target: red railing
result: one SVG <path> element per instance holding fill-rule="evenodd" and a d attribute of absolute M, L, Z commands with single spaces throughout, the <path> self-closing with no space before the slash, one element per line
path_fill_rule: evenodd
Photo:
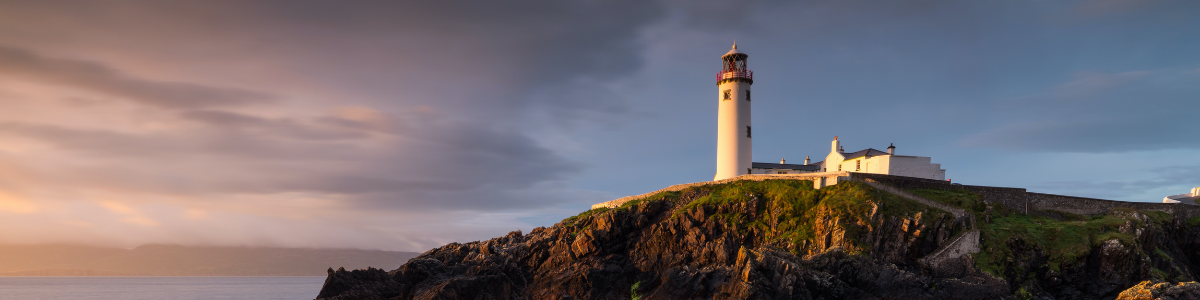
<path fill-rule="evenodd" d="M 749 70 L 744 70 L 742 71 L 732 71 L 722 72 L 718 74 L 718 81 L 725 80 L 725 79 L 742 78 L 753 80 L 753 72 Z"/>

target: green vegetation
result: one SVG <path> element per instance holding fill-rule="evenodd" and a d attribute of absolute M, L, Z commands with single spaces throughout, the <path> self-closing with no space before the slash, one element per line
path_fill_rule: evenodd
<path fill-rule="evenodd" d="M 976 264 L 982 269 L 998 276 L 1004 273 L 1005 263 L 1013 257 L 1010 247 L 1005 244 L 1013 238 L 1022 240 L 1027 246 L 1041 249 L 1048 257 L 1047 263 L 1052 270 L 1061 271 L 1062 265 L 1074 263 L 1088 255 L 1092 247 L 1097 246 L 1106 241 L 1115 239 L 1124 245 L 1134 245 L 1136 241 L 1134 236 L 1118 232 L 1118 228 L 1133 220 L 1136 226 L 1142 226 L 1139 220 L 1116 215 L 1097 216 L 1086 220 L 1076 220 L 1060 221 L 1053 218 L 1015 214 L 1006 216 L 994 217 L 991 223 L 981 224 L 983 251 L 975 256 Z M 1165 222 L 1169 220 L 1162 215 L 1142 212 L 1156 222 Z"/>
<path fill-rule="evenodd" d="M 1190 227 L 1200 226 L 1200 217 L 1195 217 L 1187 219 L 1187 226 Z"/>
<path fill-rule="evenodd" d="M 631 299 L 634 300 L 640 300 L 643 296 L 638 291 L 641 281 L 637 281 L 632 285 L 630 290 L 631 294 Z"/>
<path fill-rule="evenodd" d="M 673 217 L 691 213 L 703 206 L 707 219 L 740 233 L 754 232 L 767 243 L 777 245 L 801 256 L 804 245 L 812 245 L 816 240 L 815 232 L 828 232 L 838 229 L 845 233 L 841 236 L 850 246 L 846 251 L 852 254 L 868 252 L 868 248 L 858 242 L 864 233 L 878 225 L 880 218 L 874 218 L 876 214 L 911 218 L 920 214 L 922 219 L 953 218 L 949 213 L 875 189 L 863 183 L 847 181 L 819 190 L 813 189 L 811 180 L 766 180 L 762 181 L 739 181 L 721 184 L 695 187 L 683 191 L 659 193 L 640 200 L 627 202 L 616 208 L 596 208 L 562 220 L 562 225 L 569 227 L 576 234 L 586 229 L 580 224 L 593 216 L 612 211 L 626 210 L 640 204 L 664 200 L 676 201 L 685 193 L 700 191 L 702 195 L 673 212 Z M 837 224 L 817 224 L 821 220 Z M 830 225 L 838 228 L 819 228 Z"/>
<path fill-rule="evenodd" d="M 575 216 L 569 217 L 561 221 L 565 226 L 573 226 L 578 222 L 586 219 L 594 215 L 600 214 L 611 210 L 616 211 L 623 210 L 627 210 L 641 203 L 656 201 L 664 199 L 671 199 L 679 197 L 680 192 L 661 192 L 642 199 L 625 202 L 617 208 L 613 208 L 601 207 L 585 211 Z"/>
<path fill-rule="evenodd" d="M 969 210 L 979 216 L 987 214 L 992 222 L 980 222 L 982 252 L 973 256 L 978 267 L 994 275 L 1000 276 L 1005 273 L 1007 264 L 1013 257 L 1008 242 L 1014 239 L 1022 240 L 1028 247 L 1041 249 L 1048 257 L 1047 265 L 1053 270 L 1060 271 L 1064 264 L 1072 264 L 1087 256 L 1093 247 L 1110 240 L 1117 240 L 1124 245 L 1134 245 L 1137 241 L 1132 235 L 1121 233 L 1117 230 L 1127 222 L 1136 227 L 1142 227 L 1147 222 L 1133 216 L 1138 214 L 1145 215 L 1148 221 L 1158 224 L 1166 224 L 1174 218 L 1166 212 L 1150 212 L 1124 208 L 1115 209 L 1108 215 L 1091 217 L 1058 211 L 1047 211 L 1056 218 L 1011 213 L 1001 205 L 987 205 L 980 195 L 964 190 L 913 189 L 911 193 L 936 201 Z M 1188 219 L 1189 226 L 1200 225 L 1200 218 Z M 1166 254 L 1160 252 L 1160 257 L 1169 258 Z"/>
<path fill-rule="evenodd" d="M 980 195 L 964 190 L 950 190 L 928 189 L 913 189 L 908 191 L 913 194 L 921 197 L 957 207 L 963 208 L 969 211 L 976 213 L 984 211 L 986 206 Z"/>
<path fill-rule="evenodd" d="M 1014 295 L 1016 299 L 1025 300 L 1033 299 L 1033 295 L 1025 288 L 1027 287 L 1021 286 L 1014 294 Z"/>
<path fill-rule="evenodd" d="M 569 217 L 560 222 L 566 226 L 574 226 L 578 221 L 584 220 L 593 215 L 599 214 L 608 211 L 612 209 L 605 207 L 601 207 L 582 212 L 575 216 Z"/>
<path fill-rule="evenodd" d="M 863 183 L 848 181 L 819 190 L 813 189 L 811 181 L 788 180 L 766 180 L 762 181 L 740 181 L 717 185 L 698 187 L 710 190 L 707 195 L 694 200 L 675 211 L 675 215 L 690 213 L 701 206 L 710 211 L 707 217 L 739 232 L 756 231 L 768 241 L 790 244 L 789 250 L 798 255 L 802 255 L 800 245 L 811 244 L 815 239 L 819 220 L 838 220 L 837 226 L 845 233 L 843 237 L 853 245 L 847 252 L 860 253 L 870 250 L 857 243 L 865 231 L 876 226 L 879 219 L 872 219 L 874 214 L 881 213 L 886 216 L 910 217 L 922 212 L 926 218 L 950 217 L 948 213 L 873 188 Z M 730 207 L 724 204 L 744 203 L 757 199 L 757 209 L 752 216 L 745 211 L 713 210 L 718 207 Z"/>
<path fill-rule="evenodd" d="M 840 246 L 850 254 L 863 254 L 871 250 L 861 242 L 865 234 L 882 225 L 880 220 L 892 220 L 896 217 L 921 220 L 928 225 L 929 220 L 950 220 L 954 217 L 946 212 L 874 188 L 862 182 L 846 181 L 819 190 L 813 189 L 811 180 L 765 180 L 761 181 L 741 181 L 694 187 L 682 191 L 659 193 L 640 200 L 627 202 L 615 209 L 601 208 L 587 211 L 563 221 L 566 226 L 584 227 L 577 223 L 601 213 L 624 210 L 643 204 L 658 201 L 680 201 L 682 195 L 700 195 L 672 212 L 672 218 L 700 216 L 729 230 L 760 238 L 763 243 L 804 256 L 813 244 L 829 247 L 826 233 L 842 232 Z M 911 193 L 937 202 L 964 209 L 973 214 L 981 236 L 981 252 L 973 255 L 976 265 L 984 271 L 996 276 L 1015 275 L 1019 278 L 1032 278 L 1034 270 L 1009 270 L 1025 265 L 1014 260 L 1029 254 L 1013 252 L 1037 249 L 1046 256 L 1046 267 L 1061 273 L 1064 267 L 1075 266 L 1093 250 L 1107 241 L 1116 240 L 1126 247 L 1135 247 L 1138 242 L 1134 236 L 1120 232 L 1119 228 L 1128 224 L 1137 229 L 1153 224 L 1163 226 L 1173 221 L 1173 216 L 1165 212 L 1143 211 L 1126 208 L 1113 209 L 1107 215 L 1087 216 L 1058 211 L 1045 211 L 1040 215 L 1025 215 L 1009 210 L 1003 206 L 985 202 L 981 195 L 965 190 L 912 189 Z M 1152 269 L 1152 276 L 1162 279 L 1184 271 Z M 1150 256 L 1157 260 L 1173 261 L 1171 256 L 1159 248 Z M 1188 227 L 1200 226 L 1200 217 L 1186 219 Z M 1017 292 L 1018 298 L 1032 296 L 1023 286 Z M 630 287 L 633 299 L 641 298 L 637 293 L 639 282 Z"/>

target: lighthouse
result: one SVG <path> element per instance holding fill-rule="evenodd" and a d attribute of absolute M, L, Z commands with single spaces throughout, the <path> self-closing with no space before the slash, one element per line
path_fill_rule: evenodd
<path fill-rule="evenodd" d="M 731 50 L 722 56 L 722 69 L 718 76 L 718 119 L 717 158 L 715 180 L 727 179 L 750 173 L 752 167 L 751 146 L 752 133 L 751 120 L 751 92 L 750 87 L 753 82 L 753 72 L 747 68 L 746 62 L 748 55 L 739 52 L 735 43 Z"/>

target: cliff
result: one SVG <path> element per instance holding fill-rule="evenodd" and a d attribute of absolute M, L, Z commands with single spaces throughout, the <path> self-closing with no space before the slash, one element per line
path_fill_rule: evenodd
<path fill-rule="evenodd" d="M 871 180 L 843 182 L 817 190 L 805 180 L 731 181 L 666 192 L 615 207 L 593 209 L 547 228 L 537 228 L 528 234 L 517 232 L 486 241 L 448 245 L 428 251 L 391 272 L 379 269 L 331 270 L 318 299 L 882 299 L 1111 299 L 1142 281 L 1168 282 L 1193 281 L 1199 221 L 1162 213 L 1117 208 L 1102 215 L 1089 216 L 1058 212 L 1027 215 L 968 190 L 927 188 L 905 189 Z"/>

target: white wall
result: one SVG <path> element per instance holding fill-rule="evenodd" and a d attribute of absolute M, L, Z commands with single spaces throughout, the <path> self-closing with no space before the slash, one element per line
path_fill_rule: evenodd
<path fill-rule="evenodd" d="M 941 169 L 939 164 L 933 164 L 930 157 L 905 156 L 887 155 L 867 157 L 862 157 L 846 160 L 841 160 L 841 154 L 834 155 L 833 152 L 827 160 L 833 160 L 838 161 L 837 165 L 827 164 L 834 167 L 831 171 L 838 171 L 836 165 L 842 166 L 841 171 L 881 174 L 904 176 L 940 180 L 945 180 L 945 170 Z"/>
<path fill-rule="evenodd" d="M 841 142 L 835 138 L 831 143 L 831 151 L 822 163 L 823 171 L 830 172 L 836 172 L 840 171 L 894 175 L 940 180 L 945 180 L 945 170 L 941 169 L 940 164 L 933 164 L 930 157 L 886 155 L 867 157 L 862 157 L 846 160 L 844 154 L 837 151 Z"/>
<path fill-rule="evenodd" d="M 941 180 L 945 180 L 945 170 L 941 169 L 939 164 L 933 164 L 930 157 L 906 156 L 900 156 L 893 155 L 880 157 L 886 157 L 890 160 L 889 164 L 890 168 L 886 174 L 930 179 Z"/>
<path fill-rule="evenodd" d="M 751 166 L 752 156 L 752 148 L 751 137 L 747 137 L 747 127 L 751 125 L 751 102 L 746 99 L 746 92 L 750 87 L 750 83 L 736 80 L 730 80 L 721 83 L 718 87 L 717 99 L 719 104 L 718 113 L 718 125 L 717 166 L 714 180 L 721 180 L 747 174 Z M 727 90 L 731 92 L 730 99 L 724 100 L 724 94 Z"/>

